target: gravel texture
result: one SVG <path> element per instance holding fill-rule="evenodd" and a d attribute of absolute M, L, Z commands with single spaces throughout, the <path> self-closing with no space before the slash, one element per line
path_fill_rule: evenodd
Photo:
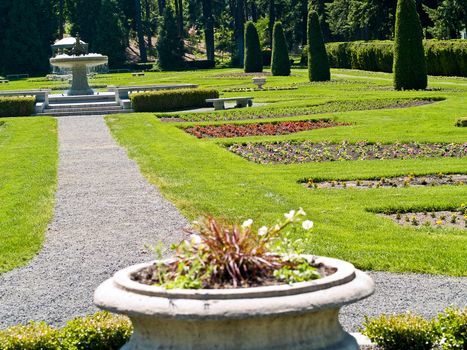
<path fill-rule="evenodd" d="M 45 320 L 50 324 L 61 325 L 69 319 L 97 311 L 92 302 L 92 294 L 97 285 L 121 268 L 132 264 L 150 260 L 153 256 L 145 250 L 144 243 L 154 244 L 162 241 L 166 246 L 183 238 L 181 230 L 187 223 L 174 206 L 165 200 L 153 186 L 149 185 L 141 175 L 135 163 L 128 159 L 125 151 L 114 142 L 102 117 L 69 117 L 59 119 L 60 162 L 58 190 L 56 196 L 55 216 L 48 230 L 44 248 L 28 266 L 0 275 L 0 328 L 33 320 Z M 467 278 L 460 278 L 414 274 L 401 274 L 373 272 L 371 276 L 376 280 L 376 293 L 368 299 L 343 309 L 341 320 L 347 331 L 356 331 L 363 320 L 363 315 L 377 316 L 382 313 L 402 313 L 410 309 L 427 317 L 432 317 L 449 305 L 467 306 Z"/>
<path fill-rule="evenodd" d="M 68 117 L 59 119 L 59 164 L 58 187 L 56 198 L 55 216 L 48 229 L 43 250 L 25 267 L 0 275 L 0 328 L 30 320 L 45 320 L 50 324 L 60 325 L 71 318 L 96 311 L 91 299 L 95 288 L 116 271 L 126 266 L 150 260 L 154 256 L 144 248 L 145 243 L 154 244 L 161 241 L 167 246 L 180 240 L 183 234 L 181 230 L 187 223 L 175 207 L 161 196 L 158 191 L 143 178 L 136 164 L 128 158 L 126 152 L 116 144 L 106 126 L 102 116 L 87 117 Z"/>

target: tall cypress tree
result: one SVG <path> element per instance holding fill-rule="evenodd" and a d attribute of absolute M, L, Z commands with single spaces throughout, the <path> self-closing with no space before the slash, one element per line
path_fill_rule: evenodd
<path fill-rule="evenodd" d="M 330 69 L 329 62 L 323 38 L 318 15 L 317 12 L 313 10 L 309 12 L 308 19 L 308 61 L 309 81 L 326 81 L 330 80 Z"/>
<path fill-rule="evenodd" d="M 246 72 L 262 72 L 263 70 L 262 54 L 258 34 L 256 28 L 253 22 L 250 21 L 246 23 L 245 30 L 245 47 L 244 70 Z"/>
<path fill-rule="evenodd" d="M 394 50 L 394 64 L 393 68 L 394 76 L 394 86 L 396 90 L 419 89 L 425 89 L 427 86 L 427 67 L 423 44 L 423 34 L 419 16 L 416 9 L 416 5 L 414 0 L 399 0 L 397 5 Z"/>
<path fill-rule="evenodd" d="M 184 64 L 184 45 L 182 40 L 179 36 L 176 20 L 171 6 L 166 6 L 161 19 L 160 24 L 156 49 L 158 54 L 158 66 L 163 70 L 174 70 L 183 68 Z"/>
<path fill-rule="evenodd" d="M 273 33 L 272 52 L 271 71 L 273 76 L 290 76 L 290 62 L 288 52 L 287 44 L 281 22 L 277 22 L 274 24 Z"/>

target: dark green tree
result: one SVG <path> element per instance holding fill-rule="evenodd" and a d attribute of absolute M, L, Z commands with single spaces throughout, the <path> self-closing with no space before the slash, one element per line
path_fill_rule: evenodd
<path fill-rule="evenodd" d="M 394 86 L 396 90 L 419 89 L 425 89 L 427 86 L 427 67 L 423 44 L 423 33 L 418 13 L 416 7 L 415 0 L 399 0 L 397 4 L 394 49 L 394 64 L 393 68 L 394 76 Z"/>
<path fill-rule="evenodd" d="M 263 70 L 262 53 L 259 40 L 258 34 L 255 26 L 253 22 L 250 21 L 245 24 L 245 47 L 244 70 L 246 72 L 262 72 Z"/>
<path fill-rule="evenodd" d="M 288 52 L 287 44 L 281 22 L 275 22 L 273 30 L 272 56 L 271 65 L 271 71 L 273 76 L 290 76 L 290 62 Z"/>
<path fill-rule="evenodd" d="M 184 55 L 185 51 L 183 42 L 178 33 L 177 23 L 171 6 L 166 6 L 161 19 L 160 20 L 160 25 L 158 35 L 158 40 L 156 48 L 158 56 L 158 64 L 160 69 L 165 70 L 175 70 L 183 68 L 184 64 Z"/>
<path fill-rule="evenodd" d="M 330 80 L 330 66 L 323 38 L 318 15 L 316 11 L 313 10 L 309 12 L 308 19 L 308 63 L 309 81 L 326 81 Z"/>
<path fill-rule="evenodd" d="M 459 38 L 461 29 L 467 29 L 467 0 L 443 0 L 437 8 L 431 8 L 425 5 L 423 7 L 434 25 L 427 30 L 437 39 L 448 39 Z"/>

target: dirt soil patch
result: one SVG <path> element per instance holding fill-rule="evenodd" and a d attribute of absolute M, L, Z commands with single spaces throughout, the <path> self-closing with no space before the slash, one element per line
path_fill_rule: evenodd
<path fill-rule="evenodd" d="M 463 144 L 427 143 L 397 143 L 391 144 L 371 143 L 364 141 L 353 143 L 343 142 L 338 144 L 326 142 L 314 143 L 311 141 L 280 141 L 278 142 L 239 143 L 228 146 L 228 149 L 232 152 L 241 156 L 251 161 L 262 164 L 274 163 L 279 164 L 294 164 L 312 162 L 363 160 L 413 159 L 420 158 L 434 158 L 467 157 L 467 142 Z"/>
<path fill-rule="evenodd" d="M 314 189 L 325 189 L 332 188 L 339 189 L 354 188 L 358 189 L 381 188 L 397 188 L 417 186 L 429 186 L 452 185 L 462 185 L 467 184 L 467 174 L 454 174 L 450 175 L 440 174 L 433 174 L 429 175 L 417 176 L 413 175 L 366 180 L 351 180 L 341 181 L 337 180 L 331 181 L 317 181 L 313 179 L 309 179 L 305 184 L 306 187 Z"/>
<path fill-rule="evenodd" d="M 388 217 L 398 224 L 403 226 L 418 227 L 433 227 L 454 228 L 463 230 L 467 230 L 467 211 L 465 208 L 461 208 L 456 211 L 435 211 L 413 212 L 389 214 L 380 214 L 381 216 Z"/>
<path fill-rule="evenodd" d="M 186 132 L 199 138 L 224 138 L 239 137 L 254 136 L 277 135 L 283 135 L 302 131 L 340 126 L 347 126 L 351 124 L 322 119 L 324 120 L 293 121 L 287 122 L 266 123 L 244 124 L 228 124 L 218 125 L 196 126 L 184 129 Z"/>

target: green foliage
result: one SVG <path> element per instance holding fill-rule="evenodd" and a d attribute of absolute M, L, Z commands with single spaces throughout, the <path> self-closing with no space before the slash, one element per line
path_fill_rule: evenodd
<path fill-rule="evenodd" d="M 56 350 L 61 349 L 58 330 L 52 327 L 47 325 L 43 322 L 37 323 L 31 322 L 26 326 L 21 325 L 13 326 L 4 330 L 0 330 L 0 349 L 5 350 Z"/>
<path fill-rule="evenodd" d="M 245 24 L 245 46 L 244 69 L 245 72 L 263 72 L 263 64 L 262 53 L 259 40 L 258 34 L 255 26 L 253 22 L 250 21 Z"/>
<path fill-rule="evenodd" d="M 427 86 L 427 67 L 423 43 L 423 34 L 419 16 L 416 7 L 415 0 L 398 0 L 396 15 L 395 37 L 394 50 L 394 65 L 393 69 L 394 75 L 394 88 L 397 90 L 425 89 Z"/>
<path fill-rule="evenodd" d="M 271 71 L 273 76 L 290 76 L 290 62 L 288 52 L 287 44 L 281 22 L 275 22 L 273 29 L 272 56 Z"/>
<path fill-rule="evenodd" d="M 33 114 L 35 107 L 35 97 L 0 97 L 0 117 L 28 116 Z"/>
<path fill-rule="evenodd" d="M 209 105 L 204 101 L 207 99 L 219 97 L 219 91 L 212 89 L 182 89 L 178 90 L 170 90 L 158 91 L 135 93 L 130 96 L 135 112 L 146 112 L 167 111 L 179 109 L 190 108 L 204 107 Z"/>
<path fill-rule="evenodd" d="M 310 11 L 308 17 L 308 63 L 309 81 L 330 81 L 330 70 L 329 63 L 323 39 L 320 25 L 318 15 L 315 11 Z"/>
<path fill-rule="evenodd" d="M 167 6 L 164 11 L 160 21 L 158 35 L 159 35 L 156 48 L 158 57 L 158 65 L 161 70 L 178 70 L 184 68 L 184 58 L 185 50 L 183 41 L 178 32 L 176 20 L 171 6 Z"/>
<path fill-rule="evenodd" d="M 338 42 L 326 44 L 330 65 L 335 68 L 347 68 L 373 71 L 392 72 L 393 66 L 393 43 L 390 41 L 371 41 L 369 42 Z M 427 62 L 427 71 L 430 75 L 453 76 L 467 76 L 467 41 L 463 40 L 450 40 L 446 41 L 432 40 L 425 40 L 424 46 Z"/>
<path fill-rule="evenodd" d="M 463 29 L 467 29 L 467 2 L 464 0 L 442 0 L 438 7 L 433 9 L 423 4 L 423 8 L 430 18 L 434 25 L 427 30 L 432 34 L 434 38 L 441 39 L 459 38 L 460 32 Z"/>
<path fill-rule="evenodd" d="M 443 350 L 449 350 L 453 349 L 464 350 L 467 348 L 467 306 L 462 309 L 450 307 L 446 309 L 444 314 L 439 314 L 437 327 L 439 332 L 444 340 L 442 343 Z"/>
<path fill-rule="evenodd" d="M 69 321 L 65 327 L 61 329 L 60 335 L 63 349 L 82 350 L 103 350 L 120 349 L 129 339 L 132 333 L 132 326 L 128 318 L 121 316 L 116 316 L 106 312 L 99 312 L 95 314 Z"/>
<path fill-rule="evenodd" d="M 128 341 L 132 333 L 132 326 L 130 322 L 126 317 L 113 315 L 107 312 L 98 312 L 95 314 L 69 321 L 65 327 L 61 329 L 57 329 L 47 325 L 43 322 L 38 323 L 32 322 L 25 326 L 20 325 L 11 327 L 4 330 L 0 330 L 0 349 L 5 350 L 118 350 Z"/>
<path fill-rule="evenodd" d="M 467 127 L 467 117 L 463 118 L 461 118 L 456 121 L 456 126 L 459 127 Z"/>
<path fill-rule="evenodd" d="M 370 319 L 366 316 L 363 325 L 362 333 L 366 335 L 371 341 L 385 350 L 398 350 L 402 349 L 421 350 L 431 350 L 438 339 L 438 334 L 435 329 L 435 325 L 433 321 L 428 321 L 421 317 L 409 313 L 407 314 L 386 316 L 382 315 L 378 318 Z"/>

